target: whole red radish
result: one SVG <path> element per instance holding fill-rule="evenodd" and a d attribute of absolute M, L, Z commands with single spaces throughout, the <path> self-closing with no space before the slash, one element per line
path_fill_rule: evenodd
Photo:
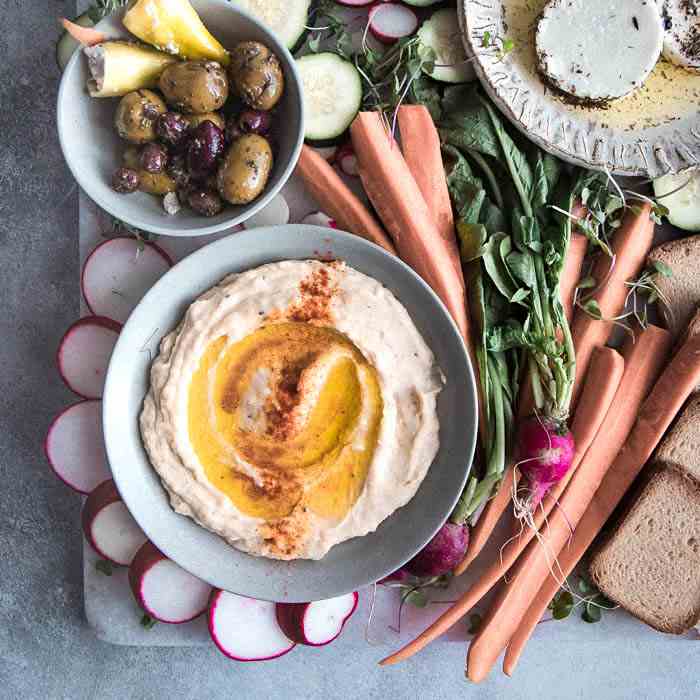
<path fill-rule="evenodd" d="M 411 574 L 420 577 L 432 577 L 439 576 L 449 573 L 464 558 L 469 542 L 469 527 L 463 523 L 455 523 L 448 521 L 440 529 L 428 544 L 412 559 L 403 567 Z"/>
<path fill-rule="evenodd" d="M 560 481 L 570 469 L 573 459 L 575 446 L 572 434 L 564 422 L 533 416 L 522 422 L 519 432 L 519 461 L 517 466 L 526 478 L 530 488 L 528 496 L 527 505 L 530 512 L 537 506 L 552 486 Z"/>

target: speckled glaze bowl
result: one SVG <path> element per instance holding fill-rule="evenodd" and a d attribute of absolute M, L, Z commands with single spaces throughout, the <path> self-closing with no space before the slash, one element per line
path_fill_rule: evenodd
<path fill-rule="evenodd" d="M 582 166 L 608 170 L 614 174 L 658 177 L 700 164 L 700 75 L 690 73 L 662 59 L 641 88 L 627 96 L 602 106 L 574 104 L 548 88 L 538 72 L 535 45 L 535 29 L 546 0 L 458 0 L 458 11 L 466 52 L 475 56 L 474 67 L 487 93 L 511 122 L 542 148 L 565 160 Z M 514 48 L 504 56 L 499 53 L 500 40 L 512 40 Z M 491 40 L 483 41 L 487 31 Z"/>
<path fill-rule="evenodd" d="M 103 398 L 104 435 L 109 462 L 122 499 L 150 540 L 180 566 L 217 587 L 260 599 L 295 602 L 323 599 L 356 590 L 398 569 L 431 539 L 454 508 L 466 481 L 475 448 L 477 421 L 475 380 L 460 333 L 442 303 L 421 278 L 395 256 L 355 235 L 303 224 L 254 229 L 228 236 L 197 251 L 168 271 L 143 298 L 123 327 L 111 358 Z M 323 259 L 336 258 L 384 284 L 401 302 L 433 352 L 447 382 L 436 400 L 440 425 L 440 446 L 437 456 L 413 499 L 382 522 L 375 532 L 339 543 L 320 561 L 300 560 L 285 562 L 248 555 L 231 547 L 221 538 L 171 509 L 166 493 L 143 448 L 137 422 L 149 384 L 149 369 L 162 337 L 176 327 L 191 302 L 230 273 L 254 268 L 266 263 L 289 259 Z"/>
<path fill-rule="evenodd" d="M 60 143 L 67 163 L 74 177 L 89 197 L 110 214 L 133 227 L 154 233 L 172 236 L 197 236 L 223 231 L 243 222 L 262 208 L 276 195 L 292 174 L 300 153 L 304 132 L 301 87 L 293 57 L 269 30 L 252 17 L 225 0 L 191 0 L 209 31 L 227 48 L 242 40 L 257 40 L 267 45 L 279 57 L 285 76 L 285 93 L 276 111 L 275 121 L 278 146 L 277 155 L 268 184 L 263 194 L 250 204 L 239 206 L 227 205 L 219 215 L 207 219 L 185 208 L 173 216 L 167 215 L 162 206 L 162 198 L 139 192 L 128 195 L 121 195 L 113 191 L 110 184 L 113 171 L 118 167 L 126 144 L 118 136 L 113 125 L 118 98 L 90 98 L 85 87 L 88 76 L 87 62 L 81 51 L 77 51 L 66 67 L 60 85 L 57 109 L 57 120 Z M 123 10 L 106 18 L 97 25 L 97 29 L 114 38 L 129 36 L 122 24 Z"/>

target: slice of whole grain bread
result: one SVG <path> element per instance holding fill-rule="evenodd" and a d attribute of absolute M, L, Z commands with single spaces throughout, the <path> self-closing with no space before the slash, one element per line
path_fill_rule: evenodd
<path fill-rule="evenodd" d="M 680 416 L 673 427 L 665 437 L 655 453 L 654 462 L 659 466 L 676 469 L 695 479 L 700 485 L 700 394 L 695 394 L 686 404 Z"/>
<path fill-rule="evenodd" d="M 676 338 L 681 334 L 700 303 L 700 235 L 693 236 L 664 243 L 653 249 L 648 256 L 649 263 L 659 261 L 671 268 L 672 276 L 668 277 L 658 274 L 654 280 L 662 297 L 668 303 L 660 303 L 659 306 L 665 322 L 668 328 Z"/>
<path fill-rule="evenodd" d="M 684 633 L 700 621 L 700 484 L 675 469 L 664 469 L 653 474 L 636 501 L 611 536 L 600 548 L 592 558 L 589 571 L 593 580 L 602 593 L 640 619 L 660 631 L 678 634 Z"/>

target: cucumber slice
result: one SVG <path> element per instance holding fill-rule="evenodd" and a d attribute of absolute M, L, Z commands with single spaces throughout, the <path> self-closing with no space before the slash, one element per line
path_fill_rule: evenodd
<path fill-rule="evenodd" d="M 256 18 L 272 31 L 283 44 L 291 50 L 297 48 L 303 40 L 307 32 L 308 16 L 312 0 L 228 0 L 234 5 L 247 12 Z"/>
<path fill-rule="evenodd" d="M 427 7 L 442 1 L 443 0 L 402 0 L 406 5 L 410 5 L 416 7 Z"/>
<path fill-rule="evenodd" d="M 305 137 L 310 141 L 329 143 L 336 139 L 344 133 L 360 110 L 362 99 L 362 85 L 360 75 L 354 65 L 333 53 L 325 52 L 316 54 L 310 54 L 297 59 L 297 66 L 302 83 L 305 112 Z"/>
<path fill-rule="evenodd" d="M 663 176 L 653 181 L 653 187 L 655 195 L 661 205 L 665 206 L 669 212 L 667 217 L 670 223 L 686 231 L 700 231 L 700 169 L 695 168 L 682 171 L 676 174 Z"/>
<path fill-rule="evenodd" d="M 435 65 L 432 72 L 424 71 L 431 77 L 436 80 L 447 83 L 460 83 L 472 81 L 476 78 L 471 62 L 467 61 L 467 57 L 463 46 L 459 29 L 457 12 L 451 8 L 444 8 L 433 13 L 429 19 L 424 22 L 418 32 L 418 36 L 422 45 L 433 50 L 435 54 Z"/>
<path fill-rule="evenodd" d="M 61 35 L 56 46 L 56 59 L 58 67 L 62 71 L 64 70 L 75 50 L 79 48 L 80 44 L 65 31 Z M 80 26 L 87 27 L 93 27 L 95 23 L 90 17 L 88 11 L 71 21 Z"/>

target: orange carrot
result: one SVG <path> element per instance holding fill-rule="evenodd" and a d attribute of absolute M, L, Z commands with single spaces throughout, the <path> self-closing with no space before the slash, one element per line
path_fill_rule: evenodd
<path fill-rule="evenodd" d="M 695 334 L 686 340 L 661 376 L 642 407 L 631 434 L 606 475 L 574 533 L 572 540 L 559 556 L 558 565 L 562 577 L 568 576 L 572 571 L 611 515 L 653 452 L 673 420 L 700 381 L 700 334 Z M 504 672 L 511 675 L 531 634 L 560 585 L 559 581 L 550 576 L 544 582 L 512 637 L 504 661 Z"/>
<path fill-rule="evenodd" d="M 636 277 L 643 268 L 648 253 L 651 248 L 654 232 L 654 224 L 650 217 L 651 205 L 645 202 L 638 214 L 630 210 L 624 219 L 622 225 L 613 238 L 612 249 L 614 257 L 612 261 L 606 256 L 601 257 L 594 270 L 594 277 L 601 288 L 590 298 L 596 301 L 603 319 L 597 321 L 582 309 L 576 311 L 572 328 L 572 334 L 576 355 L 576 375 L 571 405 L 575 406 L 588 365 L 593 348 L 600 345 L 605 345 L 613 328 L 614 322 L 610 320 L 620 315 L 623 310 L 629 290 L 625 283 Z"/>
<path fill-rule="evenodd" d="M 426 107 L 422 105 L 402 105 L 398 111 L 398 122 L 401 138 L 401 148 L 407 164 L 434 219 L 441 237 L 453 248 L 453 259 L 461 276 L 461 264 L 455 236 L 453 212 L 442 159 L 440 139 L 435 123 Z"/>
<path fill-rule="evenodd" d="M 65 30 L 79 43 L 85 46 L 91 46 L 102 43 L 107 40 L 107 36 L 101 32 L 90 27 L 83 27 L 64 18 L 60 21 Z"/>
<path fill-rule="evenodd" d="M 303 179 L 306 187 L 324 212 L 333 218 L 341 229 L 362 237 L 382 247 L 389 252 L 396 254 L 394 246 L 380 225 L 356 195 L 352 192 L 335 171 L 319 154 L 305 144 L 302 149 L 296 171 Z"/>
<path fill-rule="evenodd" d="M 508 584 L 501 588 L 490 610 L 492 620 L 483 626 L 470 645 L 468 656 L 467 675 L 473 682 L 479 682 L 487 676 L 500 653 L 504 650 L 530 604 L 551 571 L 559 572 L 557 557 L 569 539 L 572 527 L 576 528 L 602 480 L 630 434 L 638 411 L 660 373 L 671 347 L 671 338 L 668 332 L 650 325 L 635 340 L 628 340 L 623 351 L 625 358 L 625 372 L 615 397 L 605 419 L 605 423 L 572 478 L 560 501 L 560 507 L 552 513 L 547 526 L 519 559 L 514 573 Z"/>
<path fill-rule="evenodd" d="M 584 258 L 586 254 L 588 242 L 587 238 L 583 234 L 573 233 L 570 242 L 566 258 L 560 279 L 559 292 L 560 299 L 563 306 L 565 315 L 568 321 L 571 322 L 573 315 L 573 306 L 575 290 L 579 282 Z"/>
<path fill-rule="evenodd" d="M 573 473 L 592 441 L 608 411 L 621 379 L 625 362 L 616 351 L 609 348 L 600 348 L 594 355 L 589 371 L 580 408 L 571 426 L 576 446 L 576 454 L 569 474 Z M 503 547 L 499 557 L 462 597 L 458 603 L 444 614 L 417 638 L 399 651 L 383 660 L 382 665 L 393 664 L 410 657 L 446 631 L 463 617 L 504 575 L 534 534 L 529 529 L 519 541 L 513 540 Z M 552 492 L 535 514 L 537 527 L 541 527 L 564 487 L 556 486 L 556 492 Z M 509 500 L 512 486 L 505 489 Z"/>
<path fill-rule="evenodd" d="M 385 127 L 378 112 L 360 112 L 350 127 L 353 145 L 358 160 L 360 175 L 367 194 L 396 245 L 400 257 L 412 267 L 439 296 L 451 314 L 465 340 L 469 339 L 465 302 L 465 291 L 463 283 L 455 269 L 449 247 L 439 232 L 423 196 L 405 161 L 397 144 Z"/>

